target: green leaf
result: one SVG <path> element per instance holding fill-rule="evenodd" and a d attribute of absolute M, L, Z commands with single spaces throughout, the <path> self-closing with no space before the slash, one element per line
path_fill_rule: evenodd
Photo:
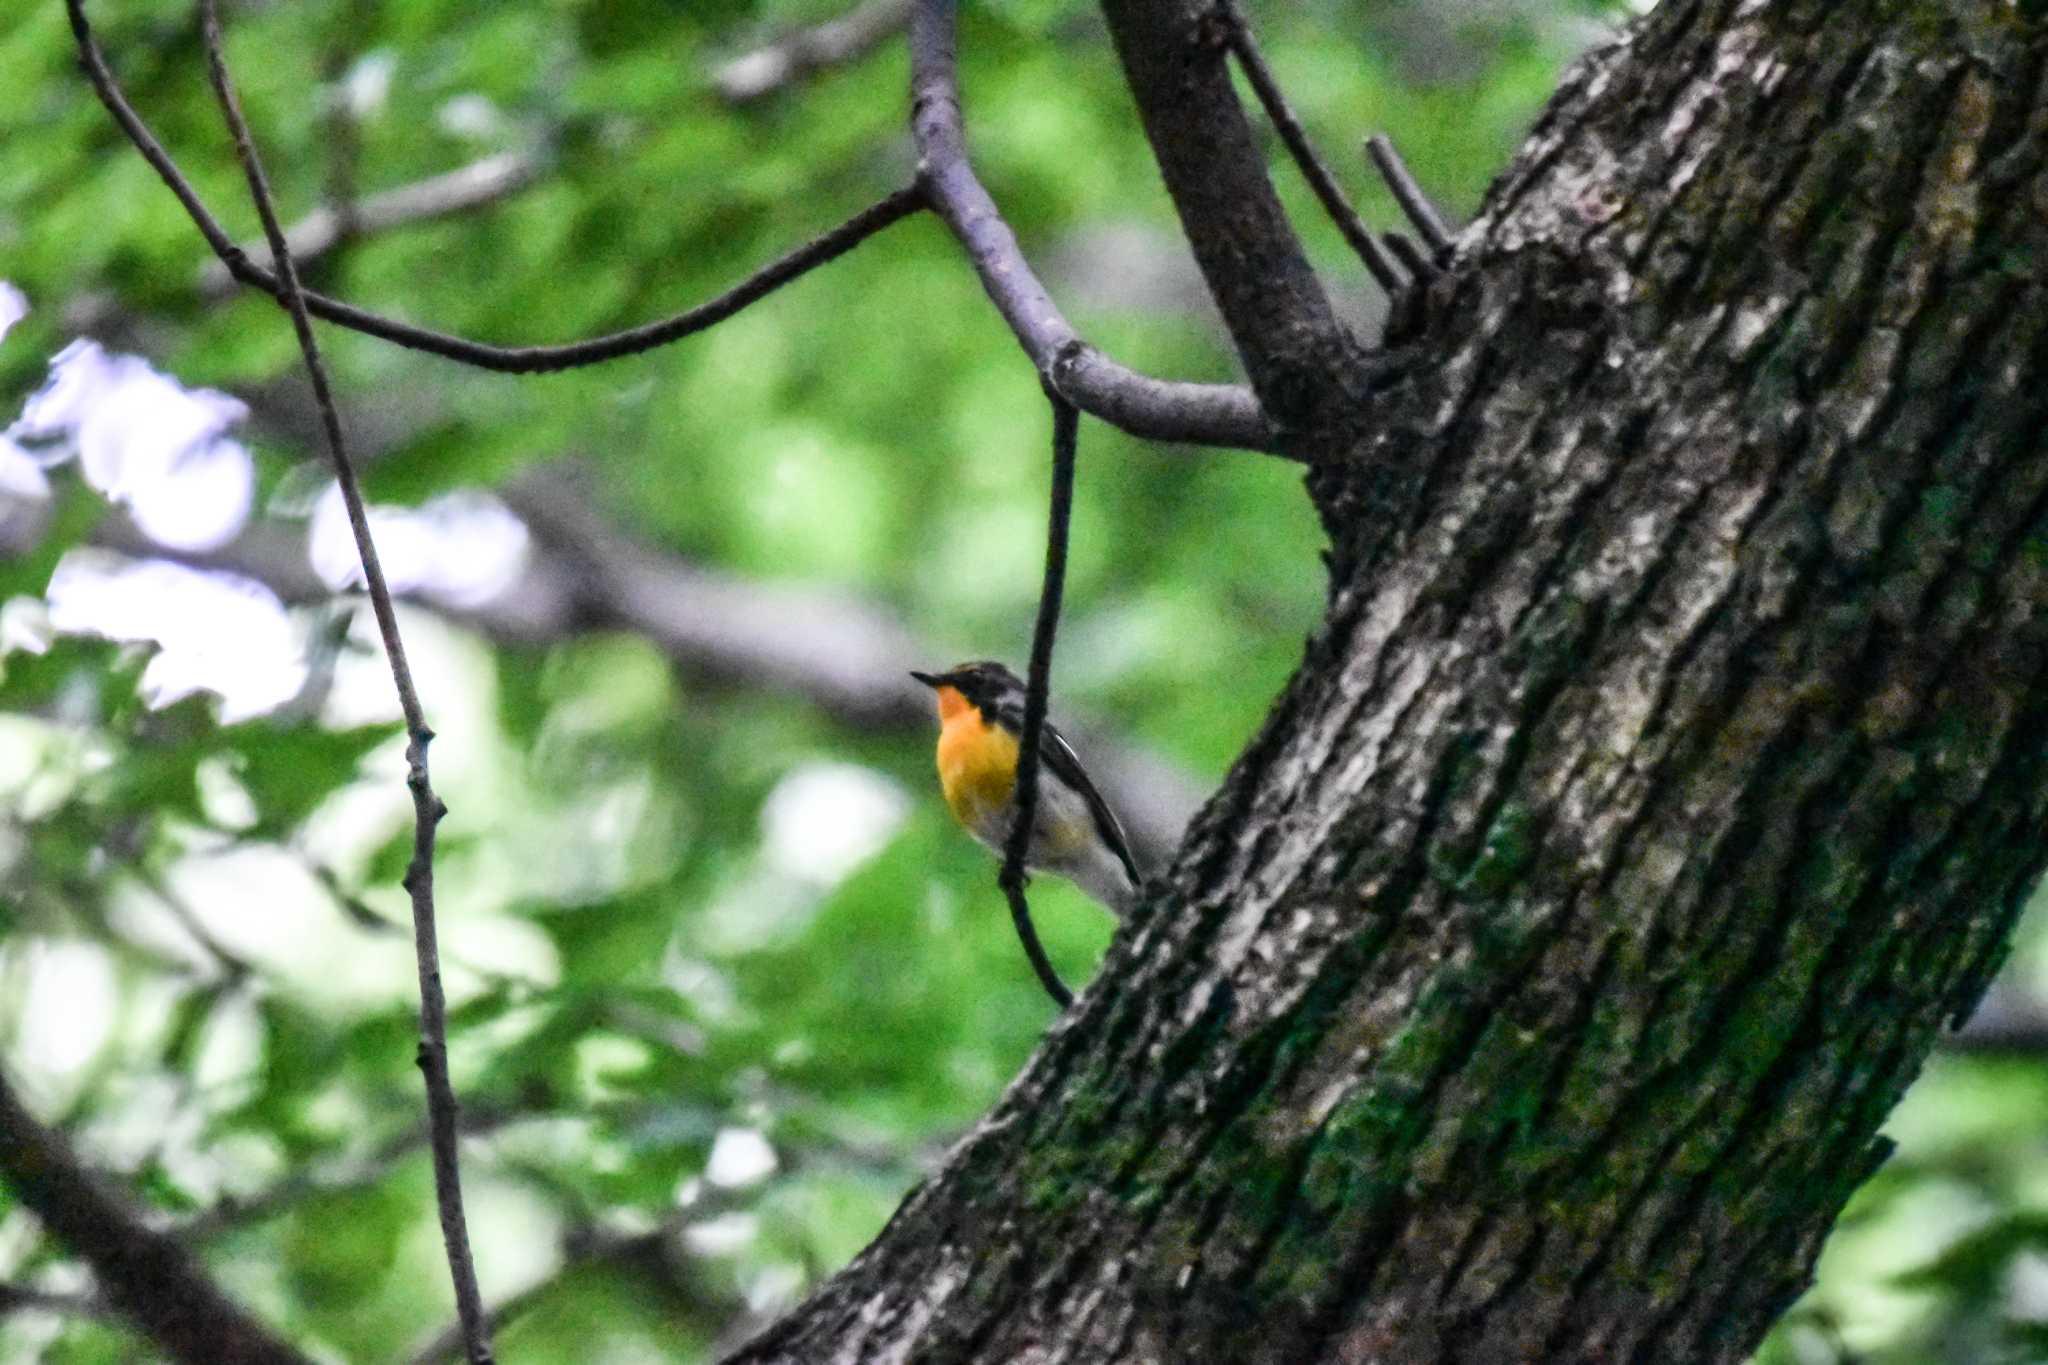
<path fill-rule="evenodd" d="M 331 730 L 307 724 L 284 728 L 266 720 L 255 720 L 222 730 L 218 744 L 234 756 L 234 772 L 249 793 L 258 811 L 258 832 L 279 837 L 297 826 L 326 798 L 358 778 L 361 761 L 376 748 L 404 731 L 397 722 Z"/>
<path fill-rule="evenodd" d="M 398 1242 L 411 1231 L 417 1211 L 409 1192 L 386 1181 L 360 1188 L 317 1192 L 308 1197 L 289 1222 L 282 1247 L 282 1269 L 299 1299 L 330 1310 L 344 1309 L 375 1296 L 395 1263 Z"/>
<path fill-rule="evenodd" d="M 1956 1240 L 1944 1252 L 1894 1278 L 1894 1283 L 1904 1289 L 1938 1289 L 1985 1301 L 2001 1291 L 2013 1259 L 2028 1251 L 2048 1253 L 2048 1212 L 2015 1212 Z"/>

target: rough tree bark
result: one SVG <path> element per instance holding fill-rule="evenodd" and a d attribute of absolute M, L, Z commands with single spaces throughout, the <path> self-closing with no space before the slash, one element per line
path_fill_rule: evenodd
<path fill-rule="evenodd" d="M 1297 676 L 1088 991 L 998 1106 L 852 1267 L 734 1359 L 747 1362 L 1741 1361 L 1801 1287 L 1832 1218 L 1883 1154 L 1875 1131 L 1944 1027 L 1976 1001 L 2043 861 L 2048 747 L 2048 91 L 2041 7 L 1983 0 L 1667 0 L 1626 39 L 1581 61 L 1459 245 L 1457 259 L 1382 352 L 1349 356 L 1346 406 L 1290 393 L 1332 545 L 1329 610 Z M 1154 28 L 1135 75 L 1181 97 L 1212 87 L 1216 45 L 1193 5 L 1123 3 Z"/>

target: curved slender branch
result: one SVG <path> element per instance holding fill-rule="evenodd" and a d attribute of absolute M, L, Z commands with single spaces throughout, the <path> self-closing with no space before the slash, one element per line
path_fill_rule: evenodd
<path fill-rule="evenodd" d="M 958 131 L 958 100 L 949 95 L 953 173 L 934 176 L 930 154 L 919 184 L 895 191 L 705 303 L 662 320 L 582 342 L 528 347 L 497 346 L 408 324 L 313 291 L 301 291 L 308 312 L 336 325 L 483 369 L 511 373 L 553 372 L 651 350 L 703 331 L 923 208 L 936 206 L 966 247 L 983 280 L 1039 370 L 1075 404 L 1138 437 L 1282 453 L 1280 437 L 1250 393 L 1238 386 L 1183 383 L 1153 379 L 1119 365 L 1088 346 L 1053 308 L 965 161 Z M 171 190 L 233 279 L 279 297 L 283 287 L 275 274 L 252 261 L 221 225 L 122 92 L 94 38 L 80 0 L 65 0 L 84 71 L 100 100 L 149 165 Z M 944 89 L 951 90 L 951 13 L 946 14 Z M 1040 309 L 995 282 L 1003 276 L 1013 276 Z M 964 227 L 985 213 L 988 226 Z"/>
<path fill-rule="evenodd" d="M 389 591 L 369 527 L 367 514 L 289 247 L 261 163 L 226 66 L 217 0 L 201 0 L 202 26 L 210 79 L 227 123 L 276 266 L 281 296 L 302 353 L 407 729 L 408 784 L 415 810 L 414 851 L 403 880 L 411 899 L 421 1002 L 418 1062 L 425 1081 L 437 1204 L 469 1365 L 491 1365 L 493 1358 L 467 1237 L 456 1144 L 457 1106 L 447 1068 L 446 1007 L 440 975 L 433 894 L 433 863 L 436 829 L 447 811 L 430 784 L 428 749 L 432 736 L 414 684 Z"/>
<path fill-rule="evenodd" d="M 1131 435 L 1159 441 L 1234 447 L 1298 459 L 1267 419 L 1249 390 L 1241 386 L 1164 380 L 1137 372 L 1115 361 L 1075 335 L 1060 344 L 1044 374 L 1057 391 L 1074 406 Z"/>
<path fill-rule="evenodd" d="M 1273 125 L 1318 200 L 1371 274 L 1390 297 L 1407 284 L 1393 258 L 1367 228 L 1308 139 L 1306 130 L 1287 101 L 1250 30 L 1248 20 L 1235 0 L 1224 0 L 1219 12 L 1227 30 L 1229 45 Z"/>
<path fill-rule="evenodd" d="M 1073 995 L 1050 962 L 1037 935 L 1025 894 L 1025 861 L 1035 824 L 1039 797 L 1040 751 L 1048 707 L 1051 662 L 1063 597 L 1077 442 L 1078 414 L 1074 407 L 1048 388 L 1053 421 L 1053 459 L 1046 561 L 1026 680 L 1026 698 L 1015 785 L 1015 816 L 1005 842 L 1004 859 L 997 880 L 1008 902 L 1017 933 L 1034 970 L 1049 995 L 1063 1010 L 1073 1002 Z"/>
<path fill-rule="evenodd" d="M 719 296 L 667 319 L 580 342 L 551 346 L 500 347 L 407 324 L 312 291 L 301 291 L 305 310 L 337 325 L 487 370 L 515 373 L 549 372 L 590 365 L 654 349 L 715 325 L 785 284 L 849 251 L 867 238 L 924 207 L 922 191 L 910 186 L 892 193 L 836 227 L 773 262 Z M 254 263 L 214 217 L 122 92 L 94 39 L 80 0 L 65 0 L 86 75 L 104 105 L 146 161 L 171 190 L 234 279 L 283 299 L 284 286 L 277 274 Z"/>
<path fill-rule="evenodd" d="M 535 183 L 549 160 L 545 146 L 492 154 L 450 171 L 357 198 L 334 196 L 287 229 L 286 238 L 301 268 L 348 240 L 447 217 L 500 201 Z M 845 14 L 808 27 L 795 28 L 758 47 L 721 62 L 707 77 L 711 90 L 726 104 L 741 106 L 775 95 L 813 74 L 857 61 L 906 26 L 910 0 L 868 0 Z M 218 258 L 208 263 L 202 277 L 202 291 L 212 297 L 231 290 L 237 282 Z"/>
<path fill-rule="evenodd" d="M 1013 233 L 973 171 L 966 152 L 958 92 L 954 0 L 917 0 L 911 19 L 912 129 L 920 160 L 919 177 L 933 208 L 965 249 L 992 301 L 1041 375 L 1062 399 L 1132 434 L 1157 440 L 1190 442 L 1286 453 L 1281 437 L 1251 392 L 1237 386 L 1183 383 L 1150 378 L 1114 362 L 1086 343 L 1067 321 L 1025 259 Z"/>
<path fill-rule="evenodd" d="M 173 1238 L 154 1229 L 88 1171 L 60 1135 L 38 1122 L 23 1106 L 4 1075 L 0 1073 L 0 1174 L 15 1198 L 92 1268 L 104 1299 L 170 1358 L 193 1365 L 311 1365 L 308 1359 L 219 1289 L 196 1259 Z"/>

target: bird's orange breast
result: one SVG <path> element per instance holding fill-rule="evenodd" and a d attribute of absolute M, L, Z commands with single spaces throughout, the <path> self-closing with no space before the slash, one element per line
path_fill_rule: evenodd
<path fill-rule="evenodd" d="M 936 758 L 943 794 L 955 816 L 971 829 L 981 834 L 1010 799 L 1014 785 L 1019 749 L 1018 740 L 1002 727 L 985 721 L 979 710 L 950 686 L 937 689 L 941 726 Z"/>

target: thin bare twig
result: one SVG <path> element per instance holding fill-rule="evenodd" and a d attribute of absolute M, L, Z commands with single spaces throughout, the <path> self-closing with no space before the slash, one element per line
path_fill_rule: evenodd
<path fill-rule="evenodd" d="M 785 284 L 839 256 L 876 233 L 925 206 L 922 192 L 913 187 L 892 193 L 836 227 L 773 262 L 719 296 L 670 318 L 581 342 L 552 346 L 500 347 L 400 322 L 312 291 L 300 290 L 305 310 L 325 320 L 405 346 L 488 370 L 516 373 L 549 372 L 590 365 L 654 349 L 715 325 Z M 283 299 L 284 286 L 278 275 L 254 263 L 218 222 L 122 92 L 96 43 L 83 10 L 84 0 L 65 0 L 86 75 L 104 105 L 146 161 L 171 190 L 234 279 Z"/>
<path fill-rule="evenodd" d="M 1390 297 L 1407 284 L 1393 258 L 1367 228 L 1310 142 L 1305 129 L 1287 101 L 1253 36 L 1246 18 L 1234 0 L 1223 0 L 1219 10 L 1230 47 L 1281 139 L 1324 208 L 1368 270 Z"/>
<path fill-rule="evenodd" d="M 460 1187 L 457 1145 L 457 1105 L 448 1074 L 446 1051 L 446 1008 L 440 976 L 433 895 L 433 860 L 436 829 L 447 809 L 432 790 L 428 764 L 429 729 L 409 667 L 390 594 L 368 524 L 367 515 L 290 251 L 256 150 L 226 66 L 216 0 L 201 0 L 202 27 L 210 75 L 277 268 L 281 300 L 287 309 L 306 367 L 408 732 L 408 779 L 416 816 L 413 856 L 403 879 L 412 901 L 421 1006 L 421 1040 L 417 1057 L 425 1082 L 437 1200 L 446 1251 L 469 1365 L 491 1365 L 492 1355 L 468 1241 Z"/>
<path fill-rule="evenodd" d="M 931 205 L 966 251 L 990 297 L 1044 380 L 1065 400 L 1131 434 L 1159 440 L 1230 446 L 1286 454 L 1279 435 L 1251 392 L 1243 387 L 1162 381 L 1125 368 L 1086 343 L 1070 325 L 1024 258 L 1015 236 L 975 174 L 966 153 L 958 92 L 954 0 L 916 0 L 910 30 L 912 129 L 920 160 L 919 176 Z"/>
<path fill-rule="evenodd" d="M 1005 844 L 1004 858 L 998 880 L 1008 902 L 1017 933 L 1034 970 L 1049 995 L 1064 1010 L 1074 997 L 1050 962 L 1037 935 L 1024 893 L 1025 861 L 1034 827 L 1039 795 L 1040 751 L 1048 707 L 1051 662 L 1063 597 L 1077 442 L 1078 413 L 1074 407 L 1048 388 L 1053 420 L 1053 461 L 1046 561 L 1026 680 L 1026 699 L 1015 786 L 1016 815 Z"/>
<path fill-rule="evenodd" d="M 809 75 L 858 60 L 904 27 L 911 9 L 910 0 L 867 0 L 846 13 L 813 26 L 794 29 L 769 43 L 722 63 L 710 77 L 714 93 L 730 105 L 744 105 L 780 92 Z"/>
<path fill-rule="evenodd" d="M 1379 133 L 1368 139 L 1365 145 L 1367 153 L 1402 209 L 1439 261 L 1448 253 L 1453 241 L 1453 235 L 1441 215 L 1417 182 L 1387 136 Z"/>
<path fill-rule="evenodd" d="M 172 1237 L 150 1227 L 139 1214 L 88 1171 L 62 1136 L 38 1122 L 20 1102 L 4 1075 L 0 1075 L 0 1174 L 14 1198 L 93 1269 L 103 1299 L 170 1358 L 193 1365 L 310 1365 L 308 1359 L 219 1289 L 194 1256 Z"/>

